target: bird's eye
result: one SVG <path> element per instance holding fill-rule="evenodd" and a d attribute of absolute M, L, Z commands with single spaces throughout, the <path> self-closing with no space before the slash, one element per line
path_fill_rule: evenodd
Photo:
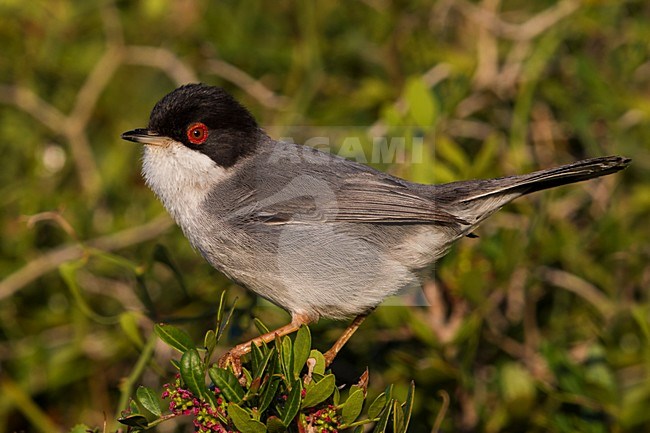
<path fill-rule="evenodd" d="M 190 142 L 194 144 L 202 144 L 207 140 L 208 136 L 208 129 L 206 125 L 200 122 L 197 122 L 190 125 L 187 130 L 187 137 Z"/>

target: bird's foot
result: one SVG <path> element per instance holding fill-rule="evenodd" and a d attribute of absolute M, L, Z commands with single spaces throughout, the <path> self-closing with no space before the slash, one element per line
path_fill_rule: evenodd
<path fill-rule="evenodd" d="M 346 329 L 343 333 L 335 343 L 328 351 L 324 353 L 325 362 L 326 366 L 330 366 L 333 361 L 343 347 L 356 331 L 367 316 L 369 314 L 367 313 L 359 315 L 353 321 Z"/>
<path fill-rule="evenodd" d="M 221 368 L 226 369 L 230 366 L 235 376 L 239 379 L 240 383 L 246 380 L 244 375 L 242 375 L 242 370 L 241 357 L 244 353 L 239 349 L 238 345 L 227 352 L 218 360 L 217 365 Z"/>
<path fill-rule="evenodd" d="M 301 314 L 294 314 L 292 318 L 292 322 L 276 330 L 269 332 L 244 343 L 237 345 L 224 354 L 217 362 L 218 367 L 226 369 L 230 365 L 235 376 L 239 378 L 240 383 L 245 384 L 246 378 L 242 374 L 242 366 L 240 358 L 251 351 L 251 345 L 254 344 L 258 345 L 264 343 L 268 343 L 274 340 L 278 337 L 281 337 L 298 330 L 301 325 L 307 325 L 312 320 L 309 316 Z"/>
<path fill-rule="evenodd" d="M 334 348 L 331 348 L 323 354 L 325 360 L 325 364 L 326 366 L 330 366 L 334 360 L 338 353 L 338 350 L 334 350 Z"/>

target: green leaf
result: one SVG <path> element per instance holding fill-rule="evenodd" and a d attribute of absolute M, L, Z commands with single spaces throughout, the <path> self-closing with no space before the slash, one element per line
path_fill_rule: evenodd
<path fill-rule="evenodd" d="M 373 433 L 384 433 L 388 425 L 389 418 L 392 412 L 393 405 L 392 404 L 393 400 L 391 399 L 386 406 L 386 410 L 382 414 L 373 431 Z"/>
<path fill-rule="evenodd" d="M 270 359 L 275 355 L 275 348 L 271 348 L 271 349 L 267 351 L 266 355 L 264 355 L 260 362 L 259 361 L 257 372 L 254 368 L 253 372 L 253 376 L 256 377 L 262 377 L 269 364 Z"/>
<path fill-rule="evenodd" d="M 305 365 L 306 362 L 309 357 L 311 350 L 311 337 L 309 327 L 303 324 L 297 332 L 293 347 L 293 368 L 294 378 L 299 377 L 300 373 Z"/>
<path fill-rule="evenodd" d="M 205 335 L 204 340 L 204 346 L 206 350 L 206 351 L 211 352 L 216 346 L 216 335 L 214 331 L 212 330 L 208 330 Z"/>
<path fill-rule="evenodd" d="M 473 172 L 474 176 L 479 176 L 488 175 L 490 172 L 490 168 L 493 166 L 500 142 L 500 138 L 498 134 L 491 134 L 482 143 L 477 153 L 472 160 Z"/>
<path fill-rule="evenodd" d="M 262 413 L 266 411 L 266 410 L 272 402 L 275 396 L 280 383 L 281 383 L 281 379 L 277 376 L 273 376 L 268 382 L 261 392 L 261 400 L 259 404 L 259 411 Z"/>
<path fill-rule="evenodd" d="M 453 165 L 458 171 L 465 172 L 469 169 L 470 163 L 467 155 L 461 146 L 447 137 L 441 136 L 436 142 L 436 152 Z"/>
<path fill-rule="evenodd" d="M 281 414 L 281 419 L 284 426 L 288 427 L 291 422 L 296 416 L 300 408 L 301 404 L 301 399 L 302 383 L 300 379 L 296 379 L 292 384 L 292 388 L 288 396 Z"/>
<path fill-rule="evenodd" d="M 203 369 L 203 363 L 197 349 L 190 349 L 182 355 L 180 363 L 180 374 L 184 383 L 193 394 L 199 399 L 208 400 L 208 390 L 205 383 L 205 373 Z"/>
<path fill-rule="evenodd" d="M 247 411 L 239 406 L 235 403 L 231 402 L 228 406 L 228 415 L 237 429 L 242 433 L 264 433 L 268 431 L 265 425 L 259 421 L 252 419 L 251 414 Z"/>
<path fill-rule="evenodd" d="M 282 358 L 281 356 L 282 361 L 283 371 L 288 381 L 293 380 L 293 360 L 292 341 L 288 336 L 284 336 L 282 340 Z"/>
<path fill-rule="evenodd" d="M 409 422 L 412 415 L 414 398 L 415 388 L 415 382 L 411 381 L 406 400 L 404 404 L 404 413 L 405 417 L 404 422 L 404 432 L 408 431 Z"/>
<path fill-rule="evenodd" d="M 270 355 L 267 353 L 270 359 L 269 360 L 264 374 L 271 375 L 281 375 L 281 365 L 280 367 L 281 362 L 279 353 L 275 346 L 269 349 Z"/>
<path fill-rule="evenodd" d="M 145 409 L 158 417 L 162 416 L 162 411 L 158 397 L 155 392 L 151 389 L 143 386 L 139 386 L 136 392 L 136 396 L 139 402 Z"/>
<path fill-rule="evenodd" d="M 154 330 L 160 339 L 171 347 L 182 353 L 194 348 L 194 344 L 190 336 L 183 330 L 172 325 L 164 324 L 155 324 Z"/>
<path fill-rule="evenodd" d="M 130 415 L 125 417 L 119 418 L 118 421 L 122 424 L 132 427 L 142 429 L 147 427 L 148 423 L 147 419 L 141 415 Z"/>
<path fill-rule="evenodd" d="M 393 390 L 394 386 L 393 384 L 389 384 L 385 389 L 385 391 L 384 391 L 388 399 L 392 399 L 393 397 Z"/>
<path fill-rule="evenodd" d="M 313 373 L 324 375 L 326 366 L 325 360 L 323 354 L 317 350 L 313 349 L 310 353 L 309 358 L 314 358 L 316 361 L 315 368 L 314 366 Z"/>
<path fill-rule="evenodd" d="M 82 290 L 77 281 L 76 276 L 77 271 L 86 263 L 85 259 L 64 263 L 59 266 L 59 272 L 71 293 L 75 301 L 77 306 L 81 311 L 85 315 L 94 321 L 101 324 L 110 325 L 117 323 L 119 321 L 119 317 L 106 317 L 94 311 L 84 298 L 82 292 Z"/>
<path fill-rule="evenodd" d="M 211 367 L 208 372 L 211 379 L 217 388 L 218 387 L 223 395 L 229 402 L 240 403 L 245 395 L 244 391 L 235 375 L 229 370 L 216 367 Z"/>
<path fill-rule="evenodd" d="M 362 389 L 358 389 L 351 393 L 346 401 L 342 406 L 342 421 L 346 424 L 350 424 L 356 420 L 361 413 L 364 401 L 364 397 Z"/>
<path fill-rule="evenodd" d="M 271 416 L 267 419 L 266 424 L 266 426 L 269 433 L 282 433 L 287 431 L 287 429 L 279 418 L 275 416 Z"/>
<path fill-rule="evenodd" d="M 208 330 L 204 337 L 204 346 L 206 353 L 204 360 L 206 363 L 206 368 L 208 363 L 212 356 L 213 352 L 217 345 L 216 335 L 213 330 Z"/>
<path fill-rule="evenodd" d="M 261 364 L 263 357 L 262 351 L 259 344 L 251 343 L 251 358 L 250 356 L 252 371 L 254 376 L 257 376 L 257 372 L 259 371 L 260 362 Z"/>
<path fill-rule="evenodd" d="M 135 400 L 131 399 L 130 398 L 129 405 L 129 410 L 130 410 L 132 414 L 139 414 L 141 409 Z"/>
<path fill-rule="evenodd" d="M 261 388 L 262 382 L 261 378 L 257 377 L 251 381 L 250 385 L 247 392 L 246 393 L 245 398 L 246 398 L 251 395 L 257 394 L 260 388 Z"/>
<path fill-rule="evenodd" d="M 333 401 L 333 405 L 338 406 L 340 402 L 340 392 L 337 386 L 334 389 Z"/>
<path fill-rule="evenodd" d="M 413 78 L 408 80 L 405 91 L 405 98 L 410 108 L 410 114 L 416 125 L 426 129 L 433 127 L 438 110 L 436 101 L 427 83 L 426 84 L 422 78 Z"/>
<path fill-rule="evenodd" d="M 128 311 L 123 313 L 119 315 L 119 321 L 121 329 L 123 330 L 125 334 L 136 346 L 141 348 L 144 344 L 138 325 L 138 314 L 132 311 Z"/>
<path fill-rule="evenodd" d="M 500 382 L 504 399 L 508 407 L 509 411 L 515 417 L 524 417 L 529 411 L 534 404 L 536 399 L 536 391 L 534 379 L 524 367 L 514 362 L 504 363 L 501 369 Z"/>
<path fill-rule="evenodd" d="M 220 317 L 217 323 L 217 332 L 216 336 L 217 342 L 219 342 L 225 330 L 228 326 L 233 315 L 238 298 L 235 298 L 232 306 L 229 311 L 228 315 L 224 322 Z M 222 298 L 220 302 L 223 302 L 223 293 Z"/>
<path fill-rule="evenodd" d="M 218 333 L 221 328 L 223 317 L 223 316 L 225 309 L 225 302 L 226 290 L 225 290 L 221 292 L 221 293 L 216 315 L 216 325 L 215 329 Z"/>
<path fill-rule="evenodd" d="M 307 408 L 312 407 L 324 401 L 333 393 L 335 386 L 335 378 L 333 374 L 329 374 L 319 381 L 315 383 L 313 382 L 306 387 L 306 394 L 301 407 Z"/>
<path fill-rule="evenodd" d="M 368 410 L 368 416 L 370 419 L 374 419 L 378 417 L 383 411 L 386 405 L 387 399 L 386 393 L 382 392 L 373 402 L 370 406 Z"/>
<path fill-rule="evenodd" d="M 251 373 L 246 367 L 242 366 L 242 375 L 244 379 L 244 383 L 247 384 L 251 384 L 253 380 Z M 240 380 L 242 380 L 241 377 Z"/>
<path fill-rule="evenodd" d="M 254 323 L 260 334 L 266 334 L 270 332 L 269 330 L 258 318 L 254 318 Z"/>
<path fill-rule="evenodd" d="M 393 400 L 393 433 L 405 433 L 404 424 L 404 414 L 401 405 L 397 400 Z"/>

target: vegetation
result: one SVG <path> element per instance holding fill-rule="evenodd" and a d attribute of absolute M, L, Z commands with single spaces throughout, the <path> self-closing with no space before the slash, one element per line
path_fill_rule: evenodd
<path fill-rule="evenodd" d="M 632 167 L 613 176 L 523 198 L 496 214 L 477 231 L 480 239 L 464 239 L 440 262 L 421 292 L 392 300 L 371 315 L 332 365 L 336 385 L 343 387 L 336 402 L 334 387 L 326 402 L 340 411 L 360 389 L 359 378 L 370 370 L 363 420 L 383 391 L 387 407 L 413 413 L 407 431 L 560 432 L 633 432 L 650 430 L 650 310 L 649 287 L 650 145 L 650 6 L 646 1 L 482 0 L 318 2 L 186 1 L 99 2 L 6 0 L 0 3 L 0 136 L 4 160 L 0 176 L 0 431 L 82 432 L 88 426 L 109 432 L 125 428 L 117 418 L 133 417 L 166 390 L 165 410 L 170 399 L 210 386 L 215 372 L 193 391 L 174 365 L 185 357 L 160 340 L 153 328 L 162 322 L 200 342 L 208 329 L 217 334 L 221 295 L 234 314 L 214 350 L 215 357 L 233 345 L 258 334 L 255 317 L 271 328 L 287 323 L 288 315 L 231 283 L 197 256 L 140 178 L 139 147 L 119 140 L 119 133 L 145 125 L 152 104 L 182 82 L 200 81 L 225 87 L 249 107 L 271 135 L 325 147 L 411 180 L 426 183 L 513 174 L 610 153 L 633 157 Z M 295 344 L 297 336 L 259 350 L 281 369 L 284 345 L 323 351 L 336 339 L 346 324 L 324 320 L 311 327 L 311 344 Z M 176 415 L 159 424 L 156 432 L 192 431 L 192 420 Z M 284 379 L 277 392 L 289 394 L 308 373 L 308 367 Z M 252 380 L 241 391 L 250 395 L 260 358 L 247 361 Z M 182 353 L 196 353 L 210 374 L 210 358 L 188 346 Z M 272 405 L 268 416 L 287 417 L 284 405 Z M 253 419 L 253 404 L 237 405 Z M 122 414 L 134 397 L 131 415 Z M 146 422 L 158 416 L 153 405 Z"/>
<path fill-rule="evenodd" d="M 223 293 L 218 313 L 216 329 L 207 331 L 201 348 L 193 343 L 189 335 L 180 329 L 169 325 L 155 325 L 156 334 L 170 346 L 182 353 L 180 362 L 173 362 L 178 371 L 172 383 L 163 385 L 162 399 L 169 400 L 169 413 L 165 413 L 156 392 L 141 386 L 118 422 L 129 427 L 129 431 L 143 431 L 179 416 L 191 416 L 197 433 L 224 433 L 305 432 L 334 433 L 345 430 L 363 433 L 365 425 L 372 424 L 376 433 L 384 432 L 391 426 L 394 432 L 407 432 L 413 406 L 414 384 L 410 387 L 406 401 L 402 404 L 393 398 L 391 384 L 368 406 L 367 415 L 359 420 L 367 393 L 368 371 L 363 374 L 358 383 L 345 390 L 344 399 L 336 383 L 336 377 L 328 369 L 324 355 L 317 350 L 311 350 L 311 338 L 309 328 L 304 326 L 299 329 L 293 341 L 287 336 L 276 339 L 274 345 L 253 345 L 249 363 L 243 366 L 240 378 L 229 369 L 210 364 L 210 359 L 232 314 L 224 321 Z M 269 332 L 267 328 L 258 323 L 260 332 Z M 206 376 L 210 377 L 210 385 L 205 385 Z"/>

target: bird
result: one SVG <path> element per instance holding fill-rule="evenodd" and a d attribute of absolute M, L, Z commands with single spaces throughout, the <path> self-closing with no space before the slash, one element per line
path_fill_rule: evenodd
<path fill-rule="evenodd" d="M 288 311 L 292 317 L 290 323 L 232 348 L 219 359 L 220 367 L 230 365 L 241 371 L 241 357 L 251 350 L 251 344 L 260 344 L 291 333 L 322 318 L 353 320 L 325 356 L 328 366 L 370 312 L 387 297 L 421 284 L 423 273 L 445 254 L 456 241 L 472 234 L 479 224 L 510 201 L 525 194 L 612 174 L 627 167 L 632 160 L 621 156 L 597 157 L 527 174 L 488 179 L 478 179 L 431 185 L 414 183 L 351 160 L 307 146 L 271 138 L 260 126 L 249 110 L 222 88 L 199 83 L 182 85 L 165 96 L 152 109 L 147 127 L 126 131 L 121 139 L 143 144 L 142 172 L 145 182 L 160 200 L 194 248 L 214 267 L 233 281 Z"/>

